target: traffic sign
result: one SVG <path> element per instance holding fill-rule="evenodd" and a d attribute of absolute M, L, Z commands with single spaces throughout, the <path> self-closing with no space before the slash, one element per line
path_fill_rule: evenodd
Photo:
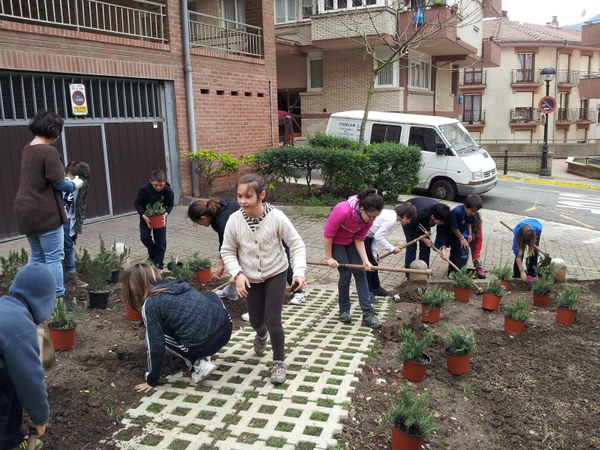
<path fill-rule="evenodd" d="M 556 99 L 551 96 L 544 96 L 539 102 L 538 107 L 539 111 L 540 111 L 547 114 L 554 112 L 556 108 L 557 104 Z"/>

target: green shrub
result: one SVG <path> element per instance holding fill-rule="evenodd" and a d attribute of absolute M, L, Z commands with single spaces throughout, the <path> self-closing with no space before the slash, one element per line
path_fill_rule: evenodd
<path fill-rule="evenodd" d="M 188 159 L 196 163 L 196 170 L 200 176 L 201 189 L 206 188 L 208 196 L 212 195 L 212 186 L 215 179 L 236 173 L 239 169 L 239 161 L 233 157 L 229 152 L 219 153 L 215 151 L 202 149 L 187 153 Z"/>
<path fill-rule="evenodd" d="M 77 327 L 76 319 L 84 313 L 85 309 L 85 303 L 79 304 L 76 298 L 72 298 L 72 305 L 70 309 L 67 306 L 63 297 L 60 297 L 56 299 L 54 310 L 49 319 L 49 328 L 67 330 Z"/>
<path fill-rule="evenodd" d="M 437 425 L 433 415 L 433 411 L 427 404 L 430 393 L 426 392 L 419 394 L 413 393 L 409 385 L 405 385 L 399 392 L 399 397 L 392 405 L 389 417 L 394 426 L 398 429 L 416 436 L 421 436 L 427 440 L 437 429 Z"/>
<path fill-rule="evenodd" d="M 458 271 L 454 271 L 449 274 L 449 278 L 454 286 L 460 288 L 471 288 L 474 286 L 474 282 L 467 270 L 465 266 Z"/>
<path fill-rule="evenodd" d="M 538 276 L 533 279 L 531 288 L 533 293 L 541 295 L 545 295 L 549 294 L 552 290 L 555 283 L 554 278 L 550 275 L 545 276 Z"/>
<path fill-rule="evenodd" d="M 200 257 L 198 252 L 195 252 L 192 256 L 186 263 L 187 267 L 192 271 L 198 271 L 206 269 L 211 267 L 211 262 L 210 258 L 206 257 Z"/>
<path fill-rule="evenodd" d="M 487 285 L 482 288 L 483 293 L 488 293 L 497 296 L 501 297 L 506 293 L 503 286 L 501 285 L 499 280 L 497 279 L 492 279 Z"/>
<path fill-rule="evenodd" d="M 170 277 L 172 278 L 179 279 L 190 282 L 194 277 L 194 273 L 187 264 L 178 264 L 176 260 L 172 256 L 166 267 L 170 268 Z"/>
<path fill-rule="evenodd" d="M 417 292 L 421 295 L 422 303 L 427 304 L 429 308 L 439 307 L 443 306 L 443 304 L 453 300 L 454 297 L 452 293 L 443 289 L 438 285 L 433 285 L 435 286 L 430 286 L 425 290 L 419 288 Z"/>
<path fill-rule="evenodd" d="M 447 352 L 453 354 L 464 354 L 473 352 L 475 350 L 476 346 L 475 336 L 473 330 L 467 329 L 463 326 L 450 326 L 445 326 L 449 334 L 444 338 L 444 342 Z"/>
<path fill-rule="evenodd" d="M 527 300 L 519 299 L 505 305 L 504 306 L 504 312 L 505 316 L 510 318 L 514 320 L 527 320 L 529 317 L 528 304 Z"/>
<path fill-rule="evenodd" d="M 508 264 L 506 265 L 501 267 L 493 268 L 490 272 L 500 280 L 507 281 L 508 281 L 512 278 L 513 270 L 512 265 Z"/>
<path fill-rule="evenodd" d="M 146 217 L 158 216 L 162 215 L 166 213 L 166 209 L 161 201 L 157 201 L 157 202 L 150 204 L 147 205 L 145 209 L 144 215 L 148 216 Z"/>
<path fill-rule="evenodd" d="M 317 134 L 308 138 L 308 144 L 313 147 L 332 148 L 337 148 L 351 150 L 357 150 L 358 144 L 355 140 L 348 138 L 339 136 L 335 136 L 322 133 L 317 133 Z"/>
<path fill-rule="evenodd" d="M 422 354 L 425 353 L 433 341 L 433 333 L 430 331 L 425 334 L 421 339 L 417 338 L 415 331 L 408 328 L 403 328 L 399 330 L 399 334 L 403 340 L 398 349 L 398 356 L 401 361 L 408 360 L 419 362 L 425 362 L 422 358 Z"/>
<path fill-rule="evenodd" d="M 76 254 L 76 266 L 78 271 L 86 282 L 89 284 L 88 289 L 92 291 L 103 290 L 107 286 L 111 276 L 111 272 L 115 269 L 115 257 L 112 251 L 107 251 L 104 241 L 100 235 L 100 239 L 99 253 L 92 257 L 89 251 L 85 248 Z"/>
<path fill-rule="evenodd" d="M 0 257 L 0 267 L 2 278 L 0 281 L 0 290 L 7 292 L 15 276 L 19 269 L 27 264 L 29 260 L 29 256 L 24 248 L 21 248 L 20 252 L 14 251 L 9 251 L 8 257 Z"/>
<path fill-rule="evenodd" d="M 553 302 L 555 306 L 565 308 L 574 311 L 578 309 L 580 299 L 581 289 L 576 286 L 568 286 L 561 292 L 555 297 Z"/>

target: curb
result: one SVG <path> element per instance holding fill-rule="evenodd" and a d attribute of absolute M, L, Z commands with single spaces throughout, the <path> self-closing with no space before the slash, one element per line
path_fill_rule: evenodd
<path fill-rule="evenodd" d="M 600 190 L 600 186 L 596 186 L 587 184 L 550 179 L 545 179 L 522 177 L 504 175 L 500 175 L 498 178 L 506 180 L 510 180 L 527 182 L 539 184 L 554 185 L 558 186 L 579 188 L 595 190 Z"/>

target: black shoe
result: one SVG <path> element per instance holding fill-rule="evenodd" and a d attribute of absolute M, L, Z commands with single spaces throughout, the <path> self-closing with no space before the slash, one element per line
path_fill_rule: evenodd
<path fill-rule="evenodd" d="M 351 316 L 349 311 L 344 311 L 339 313 L 339 321 L 345 324 L 349 324 L 353 322 L 352 321 Z"/>
<path fill-rule="evenodd" d="M 391 295 L 391 293 L 382 287 L 378 287 L 380 288 L 375 289 L 372 291 L 375 296 L 379 296 L 386 297 Z"/>

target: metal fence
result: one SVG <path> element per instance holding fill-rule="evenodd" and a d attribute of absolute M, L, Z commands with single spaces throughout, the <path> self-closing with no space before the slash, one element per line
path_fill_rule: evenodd
<path fill-rule="evenodd" d="M 95 0 L 2 0 L 0 4 L 0 17 L 23 21 L 48 24 L 65 27 L 126 36 L 142 39 L 162 42 L 166 41 L 164 26 L 166 15 L 166 5 L 146 0 L 134 0 L 142 7 L 136 8 Z"/>
<path fill-rule="evenodd" d="M 262 58 L 263 54 L 262 47 L 262 28 L 247 24 L 205 14 L 189 11 L 190 39 L 190 46 L 196 47 L 208 48 L 221 51 L 228 53 L 244 55 L 254 57 Z"/>

